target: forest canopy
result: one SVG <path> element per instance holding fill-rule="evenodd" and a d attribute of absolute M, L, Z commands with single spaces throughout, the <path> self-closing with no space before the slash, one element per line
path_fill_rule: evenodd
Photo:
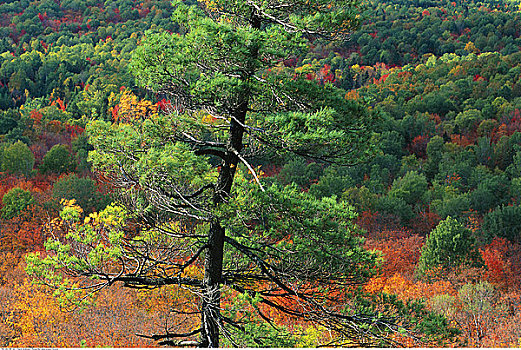
<path fill-rule="evenodd" d="M 194 345 L 209 346 L 416 346 L 517 347 L 521 338 L 520 249 L 521 154 L 519 4 L 508 0 L 461 1 L 427 0 L 285 2 L 224 0 L 210 1 L 128 0 L 109 1 L 23 0 L 0 3 L 0 252 L 0 342 L 5 346 L 45 347 Z M 44 284 L 30 284 L 35 276 Z"/>

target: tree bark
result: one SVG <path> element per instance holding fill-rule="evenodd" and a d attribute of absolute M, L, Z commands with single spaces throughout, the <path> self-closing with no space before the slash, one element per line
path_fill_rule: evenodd
<path fill-rule="evenodd" d="M 208 235 L 208 249 L 205 258 L 205 273 L 203 283 L 203 296 L 201 313 L 202 329 L 200 346 L 209 348 L 219 347 L 220 325 L 221 320 L 220 313 L 220 301 L 221 297 L 220 286 L 222 279 L 223 260 L 224 252 L 225 228 L 221 226 L 219 218 L 214 218 L 211 223 Z M 247 86 L 239 98 L 239 102 L 232 114 L 226 153 L 220 170 L 213 201 L 215 207 L 227 201 L 230 196 L 234 178 L 239 161 L 237 154 L 241 152 L 243 147 L 244 127 L 250 99 L 251 91 Z M 243 81 L 249 81 L 255 73 L 254 62 L 258 56 L 258 48 L 252 47 L 250 51 L 250 61 L 247 67 L 247 73 L 242 77 Z M 259 30 L 261 24 L 259 18 L 252 14 L 251 27 Z"/>
<path fill-rule="evenodd" d="M 201 313 L 202 330 L 200 346 L 209 348 L 219 347 L 219 340 L 220 332 L 219 327 L 220 319 L 220 285 L 222 278 L 225 232 L 225 228 L 221 226 L 219 218 L 214 218 L 210 225 L 208 236 L 208 247 L 204 265 L 205 273 L 203 281 L 203 295 Z M 247 110 L 249 91 L 244 96 L 243 100 L 239 107 L 235 116 L 236 121 L 232 119 L 230 129 L 230 135 L 225 158 L 221 167 L 215 193 L 213 199 L 213 203 L 216 207 L 220 204 L 225 202 L 229 197 L 239 159 L 235 153 L 234 149 L 238 154 L 242 149 L 244 130 L 243 125 L 245 121 Z"/>
<path fill-rule="evenodd" d="M 219 339 L 220 333 L 219 329 L 220 303 L 220 285 L 222 277 L 223 254 L 224 246 L 225 229 L 220 224 L 218 220 L 214 220 L 210 226 L 209 237 L 208 241 L 209 247 L 205 259 L 205 274 L 203 282 L 204 289 L 203 294 L 201 314 L 201 324 L 202 328 L 201 339 L 201 347 L 210 348 L 214 348 L 219 347 Z"/>

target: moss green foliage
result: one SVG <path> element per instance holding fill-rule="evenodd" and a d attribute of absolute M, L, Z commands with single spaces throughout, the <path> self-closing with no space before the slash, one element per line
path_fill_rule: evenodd
<path fill-rule="evenodd" d="M 74 199 L 82 209 L 89 213 L 93 211 L 101 210 L 107 203 L 108 199 L 97 190 L 96 182 L 89 178 L 78 177 L 76 174 L 71 174 L 57 180 L 54 184 L 52 190 L 53 197 L 58 200 L 65 199 L 69 200 Z"/>
<path fill-rule="evenodd" d="M 495 237 L 505 238 L 511 241 L 520 242 L 521 240 L 521 208 L 518 204 L 514 206 L 504 206 L 496 208 L 495 210 L 485 215 L 482 226 L 482 230 L 484 235 L 487 240 L 491 240 Z"/>
<path fill-rule="evenodd" d="M 377 201 L 375 206 L 375 210 L 384 213 L 390 214 L 398 218 L 401 224 L 405 226 L 409 224 L 410 220 L 413 218 L 414 214 L 412 207 L 406 202 L 401 198 L 396 197 L 392 196 L 381 196 Z"/>
<path fill-rule="evenodd" d="M 34 156 L 32 152 L 26 144 L 20 141 L 18 141 L 13 144 L 4 148 L 2 160 L 2 168 L 9 172 L 13 174 L 20 175 L 29 176 L 33 168 L 35 160 Z"/>
<path fill-rule="evenodd" d="M 84 133 L 72 140 L 71 145 L 72 150 L 76 155 L 77 169 L 79 172 L 86 171 L 90 169 L 90 164 L 87 159 L 88 157 L 88 151 L 92 150 L 92 146 L 88 142 L 88 138 Z"/>
<path fill-rule="evenodd" d="M 20 120 L 20 113 L 14 109 L 7 109 L 9 110 L 4 110 L 1 112 L 0 119 L 0 134 L 8 134 L 14 129 L 18 127 Z"/>
<path fill-rule="evenodd" d="M 405 201 L 407 204 L 412 205 L 421 201 L 423 196 L 427 190 L 428 184 L 425 176 L 414 171 L 408 172 L 402 177 L 395 180 L 389 192 L 389 196 L 399 198 Z"/>
<path fill-rule="evenodd" d="M 417 269 L 418 274 L 424 275 L 430 270 L 438 268 L 445 269 L 453 269 L 462 266 L 479 266 L 483 262 L 477 250 L 472 232 L 456 220 L 450 217 L 442 221 L 438 225 L 429 235 L 422 249 L 420 258 Z"/>
<path fill-rule="evenodd" d="M 312 162 L 308 164 L 305 160 L 298 158 L 288 161 L 283 167 L 277 176 L 279 181 L 284 184 L 289 184 L 294 183 L 303 188 L 309 188 L 310 184 L 310 181 L 317 180 L 322 173 L 322 167 L 319 163 Z"/>
<path fill-rule="evenodd" d="M 463 216 L 470 206 L 470 201 L 468 193 L 459 193 L 452 188 L 446 188 L 443 194 L 442 193 L 443 199 L 434 199 L 431 203 L 431 210 L 438 214 L 441 218 L 454 217 L 459 217 Z"/>
<path fill-rule="evenodd" d="M 355 211 L 358 213 L 365 211 L 374 209 L 378 198 L 375 194 L 370 192 L 365 186 L 359 188 L 353 187 L 348 189 L 341 194 L 341 199 L 350 205 L 354 207 Z"/>
<path fill-rule="evenodd" d="M 25 191 L 18 187 L 15 187 L 10 190 L 3 196 L 2 201 L 1 215 L 3 219 L 11 219 L 21 214 L 31 205 L 35 203 L 34 197 L 30 191 Z"/>
<path fill-rule="evenodd" d="M 69 150 L 66 145 L 60 144 L 52 147 L 45 155 L 39 167 L 39 171 L 43 174 L 53 173 L 58 174 L 66 173 L 74 170 L 76 164 Z"/>

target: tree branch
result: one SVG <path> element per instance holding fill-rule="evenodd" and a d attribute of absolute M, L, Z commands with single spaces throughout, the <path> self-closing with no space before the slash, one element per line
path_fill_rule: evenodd
<path fill-rule="evenodd" d="M 201 333 L 202 329 L 203 328 L 199 328 L 195 330 L 190 332 L 184 333 L 177 333 L 157 334 L 149 335 L 139 334 L 135 334 L 136 336 L 148 339 L 157 340 L 167 339 L 171 338 L 175 338 L 188 337 Z"/>
<path fill-rule="evenodd" d="M 232 148 L 232 152 L 240 159 L 243 164 L 245 164 L 252 174 L 255 180 L 259 186 L 262 192 L 265 192 L 265 190 L 260 181 L 255 171 L 251 165 L 242 157 L 238 151 Z"/>
<path fill-rule="evenodd" d="M 193 278 L 171 277 L 166 278 L 154 277 L 155 278 L 140 276 L 136 276 L 126 275 L 118 278 L 116 281 L 124 282 L 125 286 L 132 288 L 145 288 L 149 287 L 153 288 L 168 285 L 182 285 L 194 287 L 202 287 L 203 285 L 202 281 L 198 279 Z"/>

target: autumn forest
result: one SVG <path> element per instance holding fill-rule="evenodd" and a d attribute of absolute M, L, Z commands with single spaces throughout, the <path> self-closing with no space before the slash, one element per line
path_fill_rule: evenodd
<path fill-rule="evenodd" d="M 521 4 L 513 0 L 284 0 L 17 0 L 2 0 L 0 8 L 0 347 L 400 347 L 521 347 Z"/>

